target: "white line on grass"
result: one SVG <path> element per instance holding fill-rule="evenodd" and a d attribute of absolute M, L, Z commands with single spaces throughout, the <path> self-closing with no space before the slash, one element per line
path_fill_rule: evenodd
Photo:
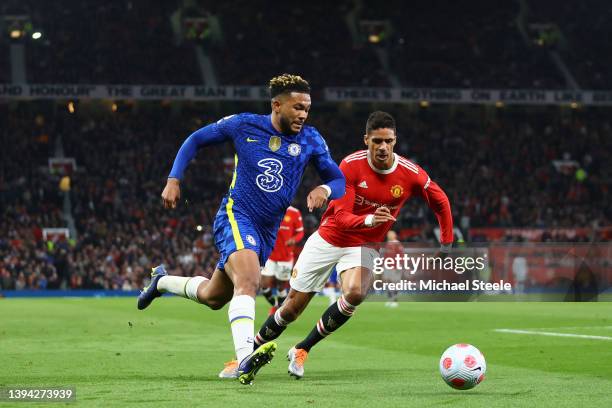
<path fill-rule="evenodd" d="M 569 330 L 593 329 L 595 329 L 612 330 L 612 326 L 558 326 L 556 327 L 547 327 L 529 328 L 530 330 L 537 331 L 560 330 L 558 329 Z"/>
<path fill-rule="evenodd" d="M 612 337 L 602 336 L 587 335 L 566 333 L 546 332 L 532 331 L 527 330 L 505 329 L 496 329 L 493 331 L 502 333 L 523 334 L 538 335 L 560 337 L 564 337 L 579 338 L 601 340 L 605 340 L 612 341 Z"/>

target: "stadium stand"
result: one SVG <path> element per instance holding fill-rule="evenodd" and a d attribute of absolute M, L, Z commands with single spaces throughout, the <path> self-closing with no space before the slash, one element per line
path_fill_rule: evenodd
<path fill-rule="evenodd" d="M 563 89 L 568 86 L 547 53 L 557 49 L 582 88 L 609 89 L 606 19 L 611 11 L 604 1 L 569 6 L 547 1 L 511 2 L 503 5 L 474 1 L 451 4 L 437 0 L 425 7 L 417 3 L 342 0 L 333 7 L 317 3 L 265 5 L 263 1 L 201 2 L 189 10 L 179 0 L 153 4 L 139 0 L 107 4 L 88 0 L 77 3 L 9 0 L 0 9 L 4 13 L 29 16 L 32 26 L 43 33 L 39 42 L 23 37 L 29 83 L 201 84 L 202 79 L 194 47 L 201 47 L 209 54 L 221 85 L 262 85 L 281 69 L 299 72 L 313 84 L 315 104 L 309 123 L 318 127 L 326 137 L 336 160 L 362 147 L 363 124 L 372 105 L 319 104 L 318 93 L 323 86 L 391 86 L 394 74 L 402 86 Z M 0 138 L 6 149 L 0 150 L 0 288 L 85 288 L 128 289 L 141 287 L 150 267 L 163 262 L 173 274 L 211 275 L 217 258 L 211 235 L 211 223 L 232 174 L 233 154 L 229 146 L 206 149 L 190 167 L 183 188 L 183 201 L 174 213 L 162 210 L 159 195 L 177 148 L 191 131 L 222 116 L 242 110 L 268 111 L 267 104 L 241 105 L 235 103 L 183 104 L 119 102 L 118 113 L 76 101 L 76 114 L 69 114 L 60 102 L 0 103 Z M 471 228 L 596 228 L 612 225 L 610 198 L 612 126 L 606 109 L 511 108 L 384 106 L 397 116 L 400 141 L 395 151 L 422 165 L 450 196 L 456 226 L 469 238 Z M 180 9 L 185 15 L 218 17 L 222 42 L 176 41 L 173 14 Z M 433 242 L 434 221 L 423 203 L 418 200 L 408 203 L 395 226 L 401 231 L 416 231 L 415 239 Z M 59 190 L 61 175 L 49 171 L 48 160 L 59 152 L 77 160 L 69 194 Z M 555 41 L 532 34 L 533 44 L 521 37 L 517 19 L 524 10 L 528 27 L 551 22 L 561 35 Z M 308 214 L 302 199 L 317 182 L 312 171 L 307 174 L 294 204 L 304 212 L 307 235 L 317 227 L 319 214 Z M 43 239 L 43 228 L 71 227 L 73 219 L 77 239 Z M 537 239 L 560 241 L 594 239 L 546 232 Z M 10 82 L 10 60 L 0 57 L 0 83 Z M 0 40 L 0 55 L 8 56 L 9 39 Z M 506 240 L 523 239 L 512 234 Z"/>
<path fill-rule="evenodd" d="M 164 262 L 173 273 L 187 275 L 212 273 L 217 255 L 212 244 L 211 223 L 231 176 L 233 164 L 231 146 L 207 148 L 189 168 L 179 209 L 173 213 L 162 210 L 159 195 L 173 158 L 184 137 L 200 126 L 224 114 L 211 112 L 204 120 L 197 112 L 202 108 L 185 109 L 175 116 L 157 105 L 148 109 L 102 114 L 53 112 L 34 114 L 31 109 L 9 113 L 7 107 L 2 107 L 2 143 L 14 147 L 1 153 L 4 164 L 0 179 L 0 199 L 3 214 L 0 231 L 0 283 L 3 288 L 38 288 L 51 287 L 126 289 L 139 287 L 152 265 Z M 610 193 L 611 170 L 608 166 L 612 128 L 605 113 L 583 112 L 570 117 L 553 114 L 506 113 L 483 121 L 469 109 L 465 112 L 452 114 L 431 111 L 403 112 L 397 115 L 400 141 L 397 151 L 422 165 L 449 194 L 456 224 L 466 232 L 469 227 L 561 227 L 606 226 L 611 224 Z M 60 134 L 65 156 L 76 158 L 78 169 L 72 177 L 71 200 L 77 231 L 76 241 L 44 242 L 39 231 L 45 227 L 65 227 L 58 176 L 49 174 L 47 163 Z M 324 133 L 337 160 L 362 147 L 363 122 L 367 112 L 357 112 L 348 116 L 330 106 L 312 115 L 310 122 Z M 421 200 L 414 200 L 402 214 L 396 227 L 430 231 L 435 222 Z M 295 203 L 306 215 L 307 233 L 316 228 L 318 215 L 308 214 L 303 197 L 318 181 L 307 175 Z M 420 239 L 434 240 L 432 235 L 422 235 Z"/>
<path fill-rule="evenodd" d="M 393 21 L 394 32 L 390 42 L 392 68 L 400 77 L 404 86 L 478 88 L 531 88 L 552 89 L 565 87 L 565 81 L 542 49 L 526 46 L 517 27 L 518 2 L 508 2 L 501 4 L 478 1 L 471 1 L 451 4 L 441 1 L 422 3 L 389 2 L 379 3 L 371 1 L 364 9 L 368 17 L 372 12 L 376 18 Z M 394 10 L 404 10 L 400 14 Z"/>
<path fill-rule="evenodd" d="M 609 71 L 609 67 L 612 61 L 609 51 L 612 32 L 609 23 L 612 13 L 612 8 L 609 2 L 601 1 L 595 1 L 579 3 L 560 3 L 548 0 L 529 2 L 531 24 L 551 25 L 554 30 L 559 30 L 558 40 L 548 46 L 559 50 L 581 88 L 586 89 L 612 89 L 612 76 Z"/>
<path fill-rule="evenodd" d="M 28 78 L 29 83 L 192 84 L 202 84 L 203 70 L 196 56 L 196 46 L 211 57 L 212 67 L 220 84 L 243 85 L 259 84 L 278 73 L 280 65 L 286 71 L 299 71 L 319 89 L 326 86 L 376 86 L 563 89 L 570 85 L 551 58 L 549 50 L 558 50 L 570 73 L 582 88 L 610 89 L 611 81 L 606 68 L 609 64 L 608 50 L 610 9 L 605 2 L 591 2 L 577 5 L 557 4 L 551 1 L 509 2 L 502 5 L 474 0 L 453 4 L 439 0 L 428 3 L 408 2 L 340 1 L 334 7 L 321 3 L 296 4 L 280 3 L 273 8 L 265 7 L 265 1 L 197 2 L 198 6 L 186 7 L 178 0 L 153 4 L 140 0 L 107 4 L 88 0 L 83 2 L 12 2 L 17 12 L 29 16 L 33 29 L 42 30 L 42 38 L 34 41 L 25 36 Z M 204 38 L 186 39 L 186 33 L 180 34 L 181 19 L 192 14 L 219 22 L 216 40 L 211 42 L 209 30 Z M 7 81 L 8 67 L 0 67 L 0 80 Z M 550 24 L 553 35 L 540 29 Z"/>
<path fill-rule="evenodd" d="M 86 1 L 68 4 L 64 2 L 33 2 L 28 9 L 33 25 L 44 32 L 41 41 L 28 41 L 28 78 L 31 83 L 102 83 L 125 84 L 200 84 L 201 78 L 193 47 L 188 41 L 177 46 L 170 22 L 171 13 L 177 9 L 177 1 L 153 2 L 138 1 L 108 3 L 92 1 Z"/>
<path fill-rule="evenodd" d="M 264 1 L 252 1 L 243 0 L 231 3 L 221 2 L 214 6 L 213 12 L 220 17 L 225 37 L 225 44 L 213 52 L 214 59 L 222 84 L 246 84 L 261 83 L 278 73 L 279 65 L 289 72 L 300 72 L 318 87 L 354 85 L 367 86 L 389 86 L 388 81 L 373 48 L 367 44 L 356 43 L 351 36 L 345 16 L 352 2 L 340 1 L 333 9 L 324 3 L 279 3 L 272 7 L 265 7 Z"/>

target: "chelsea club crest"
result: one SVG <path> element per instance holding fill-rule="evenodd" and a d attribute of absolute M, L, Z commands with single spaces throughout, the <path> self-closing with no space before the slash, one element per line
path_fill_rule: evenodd
<path fill-rule="evenodd" d="M 295 157 L 299 155 L 301 151 L 301 147 L 299 144 L 293 143 L 288 146 L 288 152 L 290 155 Z"/>

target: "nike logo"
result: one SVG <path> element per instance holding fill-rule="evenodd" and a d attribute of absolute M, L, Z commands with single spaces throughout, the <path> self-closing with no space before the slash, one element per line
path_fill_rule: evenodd
<path fill-rule="evenodd" d="M 249 137 L 246 138 L 247 142 L 256 142 L 259 140 L 255 139 L 252 139 Z"/>

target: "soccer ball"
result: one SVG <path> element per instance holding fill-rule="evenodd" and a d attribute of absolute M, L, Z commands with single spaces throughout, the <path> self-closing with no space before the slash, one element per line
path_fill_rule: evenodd
<path fill-rule="evenodd" d="M 484 380 L 486 369 L 486 362 L 483 354 L 475 347 L 469 344 L 462 343 L 451 346 L 445 350 L 440 359 L 439 368 L 442 377 L 447 384 L 453 388 L 461 390 L 466 390 L 474 387 Z"/>

